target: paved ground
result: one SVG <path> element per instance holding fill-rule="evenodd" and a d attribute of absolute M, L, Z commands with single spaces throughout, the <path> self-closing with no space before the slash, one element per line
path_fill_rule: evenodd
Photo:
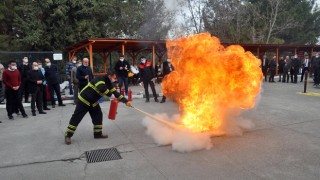
<path fill-rule="evenodd" d="M 141 180 L 166 179 L 174 180 L 215 179 L 298 179 L 319 179 L 320 175 L 320 97 L 297 94 L 304 89 L 302 84 L 278 83 L 264 83 L 262 97 L 259 105 L 254 109 L 245 112 L 243 116 L 250 119 L 256 124 L 256 128 L 240 137 L 220 137 L 212 138 L 213 148 L 209 150 L 202 150 L 189 153 L 179 153 L 171 150 L 171 146 L 157 146 L 149 136 L 145 135 L 145 130 L 141 123 L 144 115 L 121 104 L 115 121 L 109 121 L 104 114 L 104 132 L 109 133 L 109 138 L 105 140 L 94 140 L 92 134 L 92 127 L 90 116 L 86 115 L 79 127 L 73 139 L 73 145 L 64 145 L 64 132 L 75 106 L 69 104 L 65 107 L 58 107 L 53 110 L 49 111 L 47 115 L 39 115 L 25 119 L 17 115 L 13 121 L 8 120 L 5 109 L 0 109 L 0 118 L 3 122 L 0 126 L 0 180 L 51 179 L 108 179 L 112 180 L 133 179 Z M 116 147 L 120 152 L 123 159 L 119 160 L 86 164 L 85 151 L 105 148 Z M 164 104 L 152 102 L 146 104 L 143 99 L 134 99 L 134 105 L 150 113 L 161 112 L 173 114 L 178 112 L 176 105 L 170 101 Z M 101 103 L 103 111 L 107 114 L 110 101 Z M 142 87 L 132 87 L 134 94 L 142 91 Z M 320 93 L 320 90 L 310 87 L 309 91 Z M 26 111 L 30 114 L 30 107 L 26 107 Z"/>

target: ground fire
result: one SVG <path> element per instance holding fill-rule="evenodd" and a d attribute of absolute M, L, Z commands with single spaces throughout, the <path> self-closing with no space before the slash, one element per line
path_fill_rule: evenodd
<path fill-rule="evenodd" d="M 193 132 L 200 132 L 217 130 L 223 126 L 225 120 L 230 112 L 241 109 L 248 109 L 254 107 L 256 102 L 256 98 L 260 92 L 261 88 L 262 73 L 260 67 L 261 62 L 251 52 L 245 52 L 241 46 L 235 45 L 227 47 L 222 46 L 218 38 L 212 36 L 208 33 L 204 33 L 168 41 L 167 42 L 168 56 L 176 70 L 164 78 L 162 85 L 163 94 L 172 99 L 178 104 L 181 116 L 181 125 L 189 129 Z"/>

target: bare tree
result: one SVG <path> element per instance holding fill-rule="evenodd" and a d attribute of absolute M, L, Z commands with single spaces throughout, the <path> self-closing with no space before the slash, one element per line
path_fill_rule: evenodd
<path fill-rule="evenodd" d="M 286 14 L 287 13 L 286 9 L 288 8 L 284 0 L 266 0 L 264 1 L 260 1 L 254 4 L 248 4 L 248 8 L 251 14 L 252 19 L 251 22 L 251 27 L 255 32 L 256 37 L 251 37 L 256 39 L 260 42 L 267 43 L 265 44 L 277 42 L 276 37 L 278 35 L 284 31 L 289 29 L 294 28 L 298 25 L 290 15 Z"/>
<path fill-rule="evenodd" d="M 203 16 L 205 28 L 206 30 L 219 37 L 224 42 L 249 43 L 281 43 L 281 39 L 277 38 L 277 35 L 291 28 L 294 28 L 298 25 L 290 15 L 287 10 L 288 6 L 287 1 L 283 0 L 261 0 L 257 1 L 243 0 L 231 0 L 227 1 L 223 0 L 209 0 L 205 8 L 205 12 Z"/>
<path fill-rule="evenodd" d="M 203 13 L 204 7 L 207 1 L 208 0 L 178 0 L 180 5 L 183 7 L 180 12 L 185 21 L 182 25 L 189 33 L 200 33 L 204 31 Z"/>

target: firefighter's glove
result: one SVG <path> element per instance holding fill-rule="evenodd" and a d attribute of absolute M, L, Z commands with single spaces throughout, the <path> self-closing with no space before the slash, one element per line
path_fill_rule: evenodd
<path fill-rule="evenodd" d="M 133 107 L 131 102 L 129 100 L 126 104 L 126 106 L 131 107 Z"/>

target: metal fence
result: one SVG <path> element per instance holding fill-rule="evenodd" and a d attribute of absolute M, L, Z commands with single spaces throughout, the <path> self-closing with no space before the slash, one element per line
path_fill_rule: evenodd
<path fill-rule="evenodd" d="M 59 75 L 60 79 L 61 82 L 65 80 L 66 79 L 65 70 L 67 59 L 67 57 L 64 53 L 63 56 L 63 60 L 58 60 L 60 61 L 53 60 L 53 54 L 56 53 L 56 52 L 50 51 L 5 51 L 0 51 L 0 63 L 4 65 L 5 68 L 9 67 L 8 66 L 8 62 L 12 60 L 14 60 L 16 61 L 18 65 L 22 63 L 22 59 L 25 57 L 28 57 L 30 65 L 33 62 L 37 61 L 41 61 L 44 65 L 44 60 L 45 58 L 49 58 L 51 61 L 51 63 L 57 65 Z M 58 52 L 58 53 L 62 53 L 60 52 Z"/>

